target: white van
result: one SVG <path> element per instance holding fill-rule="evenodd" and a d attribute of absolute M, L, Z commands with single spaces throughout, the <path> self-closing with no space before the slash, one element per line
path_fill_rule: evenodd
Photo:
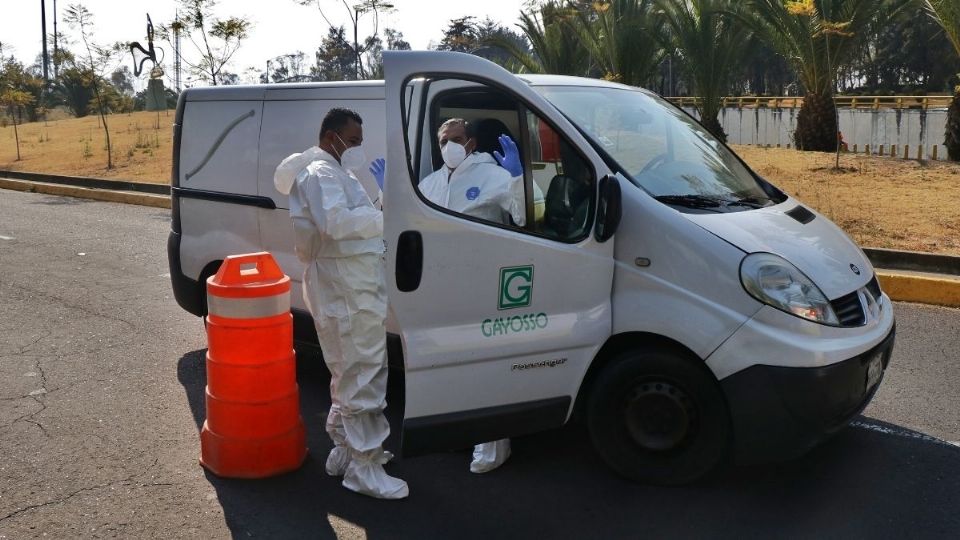
<path fill-rule="evenodd" d="M 301 279 L 285 197 L 273 188 L 273 171 L 282 158 L 316 143 L 321 118 L 332 106 L 350 107 L 362 115 L 367 156 L 387 155 L 388 171 L 384 199 L 392 360 L 401 362 L 405 381 L 404 455 L 413 455 L 559 427 L 575 417 L 584 418 L 598 453 L 620 474 L 643 481 L 674 484 L 699 478 L 729 456 L 742 461 L 797 456 L 848 423 L 871 400 L 893 351 L 894 312 L 863 252 L 836 225 L 762 179 L 687 114 L 648 91 L 599 80 L 553 76 L 514 75 L 483 59 L 454 52 L 385 53 L 386 81 L 189 89 L 180 96 L 174 133 L 173 220 L 168 249 L 173 288 L 179 304 L 195 315 L 205 314 L 204 282 L 227 254 L 270 250 L 293 280 Z M 525 171 L 527 226 L 489 222 L 433 205 L 418 191 L 418 182 L 441 165 L 436 128 L 450 117 L 463 117 L 477 125 L 480 149 L 490 151 L 498 134 L 507 131 L 520 146 Z M 297 339 L 317 341 L 297 286 L 292 289 Z M 542 214 L 533 207 L 534 182 L 546 197 Z M 377 190 L 365 170 L 359 172 L 373 199 Z"/>

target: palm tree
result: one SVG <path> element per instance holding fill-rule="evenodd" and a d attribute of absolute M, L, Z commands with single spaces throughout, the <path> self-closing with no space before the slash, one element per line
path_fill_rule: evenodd
<path fill-rule="evenodd" d="M 960 56 L 960 4 L 955 0 L 924 0 L 924 6 L 930 15 L 943 27 L 944 31 Z M 960 85 L 954 89 L 954 96 L 948 112 L 947 126 L 945 132 L 945 143 L 950 160 L 960 161 Z"/>
<path fill-rule="evenodd" d="M 531 46 L 532 53 L 517 46 L 517 44 L 500 36 L 495 36 L 488 40 L 486 44 L 506 50 L 520 65 L 525 72 L 584 76 L 588 74 L 590 67 L 589 51 L 576 39 L 571 39 L 566 22 L 575 16 L 575 8 L 556 0 L 550 0 L 539 6 L 536 12 L 521 12 L 519 27 Z"/>
<path fill-rule="evenodd" d="M 732 0 L 656 0 L 670 31 L 667 47 L 680 53 L 681 61 L 700 100 L 696 106 L 701 122 L 710 132 L 721 140 L 726 142 L 726 135 L 717 117 L 721 107 L 723 97 L 728 90 L 731 77 L 743 60 L 749 33 L 747 28 L 731 14 L 739 8 L 739 3 Z"/>
<path fill-rule="evenodd" d="M 656 15 L 655 0 L 607 0 L 590 2 L 578 2 L 579 9 L 575 10 L 576 18 L 567 21 L 571 39 L 580 38 L 601 70 L 605 79 L 641 87 L 651 79 L 664 57 L 664 51 L 660 44 L 663 40 L 663 27 Z"/>
<path fill-rule="evenodd" d="M 862 38 L 865 29 L 879 18 L 889 16 L 889 11 L 877 9 L 877 2 L 872 0 L 749 0 L 754 16 L 748 19 L 758 34 L 793 65 L 805 90 L 804 101 L 798 117 L 794 139 L 797 147 L 804 150 L 835 151 L 838 146 L 837 112 L 833 99 L 838 71 L 854 59 L 858 51 L 858 40 Z"/>

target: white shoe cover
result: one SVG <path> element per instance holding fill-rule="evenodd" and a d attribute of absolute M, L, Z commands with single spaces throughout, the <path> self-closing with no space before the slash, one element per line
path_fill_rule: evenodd
<path fill-rule="evenodd" d="M 470 472 L 479 474 L 489 472 L 501 466 L 509 457 L 511 452 L 510 439 L 502 439 L 497 441 L 479 444 L 474 447 L 473 456 L 473 460 L 470 465 Z"/>
<path fill-rule="evenodd" d="M 325 470 L 328 475 L 337 477 L 344 475 L 351 460 L 349 450 L 344 446 L 335 446 L 330 452 L 326 461 Z"/>
<path fill-rule="evenodd" d="M 406 498 L 409 494 L 409 488 L 405 481 L 388 475 L 385 471 L 382 464 L 377 461 L 369 461 L 354 459 L 348 465 L 342 484 L 346 488 L 357 493 L 380 499 L 399 499 Z"/>

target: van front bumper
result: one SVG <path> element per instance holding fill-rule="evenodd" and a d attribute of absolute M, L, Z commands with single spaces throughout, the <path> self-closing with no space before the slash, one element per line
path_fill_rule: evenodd
<path fill-rule="evenodd" d="M 787 367 L 764 365 L 754 365 L 722 380 L 721 385 L 726 395 L 734 432 L 734 457 L 739 463 L 750 463 L 794 458 L 803 454 L 831 435 L 844 427 L 867 406 L 882 381 L 883 372 L 879 373 L 880 379 L 870 379 L 870 365 L 877 358 L 885 371 L 891 356 L 895 339 L 895 324 L 884 339 L 870 350 L 843 361 L 820 367 Z"/>

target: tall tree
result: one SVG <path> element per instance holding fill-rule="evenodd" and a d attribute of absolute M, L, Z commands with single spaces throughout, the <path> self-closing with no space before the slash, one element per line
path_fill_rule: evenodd
<path fill-rule="evenodd" d="M 694 90 L 701 100 L 695 105 L 701 122 L 714 136 L 726 142 L 726 135 L 717 117 L 721 107 L 723 97 L 728 91 L 732 74 L 737 71 L 742 61 L 748 36 L 746 27 L 729 12 L 737 8 L 738 4 L 731 0 L 656 0 L 671 31 L 666 41 L 667 48 L 679 51 L 681 62 L 689 79 L 693 82 Z"/>
<path fill-rule="evenodd" d="M 478 45 L 478 36 L 475 17 L 471 16 L 466 16 L 457 19 L 453 19 L 448 23 L 448 27 L 444 32 L 444 36 L 436 49 L 440 51 L 469 52 Z"/>
<path fill-rule="evenodd" d="M 231 60 L 249 34 L 252 24 L 248 18 L 234 16 L 223 19 L 214 17 L 213 9 L 216 5 L 216 0 L 178 0 L 180 18 L 173 22 L 160 25 L 157 34 L 171 44 L 175 31 L 187 37 L 199 56 L 199 61 L 191 61 L 181 54 L 181 59 L 197 77 L 214 85 L 221 84 L 221 73 Z"/>
<path fill-rule="evenodd" d="M 276 83 L 307 80 L 313 80 L 307 72 L 307 66 L 305 63 L 306 56 L 301 50 L 294 53 L 278 56 L 271 60 L 268 60 L 268 72 L 261 77 L 261 82 L 265 83 L 269 82 Z"/>
<path fill-rule="evenodd" d="M 530 45 L 530 49 L 522 48 L 513 43 L 495 36 L 491 42 L 507 51 L 520 65 L 523 70 L 528 72 L 584 76 L 590 71 L 590 54 L 582 41 L 571 36 L 570 25 L 575 24 L 576 8 L 568 5 L 564 5 L 560 0 L 549 0 L 520 13 L 519 28 Z"/>
<path fill-rule="evenodd" d="M 942 27 L 949 40 L 953 45 L 956 53 L 960 56 L 960 3 L 955 0 L 924 0 L 925 6 L 929 13 Z M 947 125 L 945 132 L 945 142 L 950 159 L 955 161 L 960 160 L 960 85 L 955 88 L 953 100 L 948 111 Z"/>
<path fill-rule="evenodd" d="M 837 82 L 838 72 L 855 58 L 865 30 L 882 17 L 889 17 L 891 13 L 876 9 L 876 2 L 869 0 L 750 0 L 749 4 L 753 12 L 753 27 L 769 45 L 790 61 L 805 89 L 804 102 L 799 113 L 794 138 L 797 147 L 806 150 L 833 152 L 839 148 L 837 113 L 833 98 Z"/>
<path fill-rule="evenodd" d="M 78 67 L 83 75 L 92 87 L 106 139 L 107 153 L 107 169 L 113 169 L 111 138 L 106 116 L 106 104 L 101 86 L 102 72 L 109 63 L 111 56 L 110 49 L 98 45 L 92 41 L 93 16 L 81 3 L 71 5 L 67 8 L 65 20 L 71 28 L 78 30 L 87 54 L 86 59 L 82 62 L 78 60 Z"/>
<path fill-rule="evenodd" d="M 327 35 L 323 40 L 316 53 L 316 64 L 311 69 L 311 75 L 323 81 L 357 80 L 357 76 L 355 51 L 352 45 L 347 39 L 344 27 L 330 27 Z"/>
<path fill-rule="evenodd" d="M 92 80 L 88 72 L 72 63 L 62 64 L 54 91 L 56 98 L 65 105 L 75 117 L 80 118 L 90 114 L 90 102 L 95 99 L 92 86 Z"/>
<path fill-rule="evenodd" d="M 655 0 L 609 0 L 592 2 L 585 6 L 581 3 L 575 11 L 576 17 L 567 24 L 573 36 L 579 37 L 590 52 L 592 58 L 599 66 L 605 79 L 635 86 L 644 86 L 650 82 L 664 56 L 662 45 L 664 28 L 656 15 Z"/>
<path fill-rule="evenodd" d="M 371 36 L 367 38 L 368 59 L 369 77 L 380 79 L 384 77 L 383 61 L 382 54 L 384 48 L 384 44 L 379 36 Z M 387 27 L 384 31 L 386 39 L 386 50 L 411 50 L 411 45 L 404 38 L 402 32 Z"/>
<path fill-rule="evenodd" d="M 481 21 L 477 21 L 472 15 L 451 20 L 436 50 L 469 53 L 489 60 L 514 71 L 519 70 L 522 66 L 516 59 L 517 55 L 529 54 L 529 46 L 522 35 L 507 28 L 488 17 Z"/>
<path fill-rule="evenodd" d="M 371 65 L 375 61 L 373 57 L 373 49 L 379 45 L 382 49 L 382 42 L 379 35 L 379 22 L 380 16 L 395 11 L 395 7 L 391 2 L 384 0 L 361 0 L 357 3 L 352 5 L 345 0 L 339 0 L 345 9 L 350 22 L 349 32 L 353 35 L 350 42 L 347 30 L 340 25 L 334 25 L 324 10 L 320 0 L 293 0 L 303 6 L 315 5 L 328 27 L 328 38 L 338 27 L 342 31 L 347 48 L 352 58 L 354 72 L 352 76 L 344 75 L 344 80 L 367 79 L 374 75 L 375 67 Z M 373 32 L 361 41 L 359 35 L 359 27 L 362 19 L 372 18 Z M 363 61 L 367 56 L 367 63 Z"/>

